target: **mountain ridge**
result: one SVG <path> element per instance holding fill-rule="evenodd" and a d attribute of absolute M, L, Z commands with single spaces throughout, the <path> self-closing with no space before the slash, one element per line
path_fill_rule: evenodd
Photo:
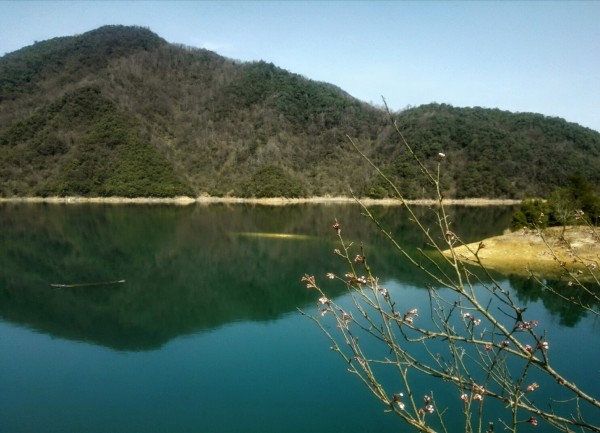
<path fill-rule="evenodd" d="M 407 198 L 426 198 L 431 195 L 416 166 L 399 143 L 387 112 L 358 100 L 333 84 L 316 82 L 263 61 L 243 63 L 223 57 L 211 51 L 169 43 L 143 27 L 107 26 L 76 36 L 56 38 L 17 50 L 0 58 L 0 196 L 152 196 L 198 195 L 252 197 L 295 197 L 356 194 L 378 198 L 390 197 L 390 189 L 347 143 L 350 136 L 402 190 Z M 579 174 L 597 187 L 600 183 L 600 133 L 558 118 L 532 113 L 512 113 L 498 109 L 462 108 L 433 103 L 390 114 L 427 167 L 436 168 L 435 155 L 445 152 L 441 180 L 448 197 L 520 198 L 543 195 L 563 183 L 571 174 Z"/>

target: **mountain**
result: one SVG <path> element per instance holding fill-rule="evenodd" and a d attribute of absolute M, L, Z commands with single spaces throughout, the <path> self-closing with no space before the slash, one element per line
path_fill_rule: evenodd
<path fill-rule="evenodd" d="M 394 180 L 408 197 L 418 198 L 429 195 L 428 186 L 400 142 L 387 113 L 356 99 L 334 85 L 314 81 L 262 61 L 242 63 L 206 50 L 171 44 L 144 27 L 106 26 L 80 35 L 42 41 L 0 57 L 0 196 L 62 195 L 117 196 L 231 195 L 244 197 L 334 195 L 347 194 L 350 190 L 374 197 L 389 196 L 390 190 L 349 144 L 348 136 Z M 444 152 L 440 175 L 447 197 L 508 197 L 542 196 L 577 173 L 594 185 L 600 185 L 600 133 L 563 120 L 530 113 L 517 113 L 479 108 L 459 108 L 444 104 L 430 104 L 391 114 L 405 137 L 429 167 L 436 169 L 436 154 Z"/>

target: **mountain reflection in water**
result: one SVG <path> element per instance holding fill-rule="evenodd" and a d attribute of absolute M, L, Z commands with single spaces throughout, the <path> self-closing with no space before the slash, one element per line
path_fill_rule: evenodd
<path fill-rule="evenodd" d="M 146 350 L 156 348 L 179 336 L 219 327 L 231 322 L 272 320 L 314 301 L 314 295 L 298 281 L 305 272 L 323 275 L 327 272 L 343 272 L 343 264 L 331 254 L 337 244 L 331 227 L 334 217 L 341 221 L 346 239 L 364 244 L 372 266 L 379 275 L 422 288 L 427 283 L 415 268 L 400 262 L 391 247 L 363 216 L 356 205 L 306 205 L 279 207 L 243 205 L 196 205 L 184 207 L 156 205 L 83 205 L 5 204 L 0 206 L 1 240 L 0 263 L 0 318 L 59 337 L 92 342 L 120 350 Z M 454 207 L 448 209 L 456 230 L 466 242 L 498 234 L 509 224 L 512 207 L 465 208 Z M 375 212 L 409 249 L 426 248 L 425 242 L 411 226 L 400 207 L 376 207 Z M 552 312 L 560 315 L 565 324 L 575 324 L 578 319 L 562 304 Z M 52 288 L 49 284 L 84 284 L 125 279 L 123 284 L 103 284 L 67 288 Z M 520 280 L 511 280 L 511 284 L 529 298 L 533 296 L 531 287 Z M 418 210 L 426 220 L 433 214 L 425 207 Z M 331 285 L 331 295 L 340 294 L 343 287 Z"/>

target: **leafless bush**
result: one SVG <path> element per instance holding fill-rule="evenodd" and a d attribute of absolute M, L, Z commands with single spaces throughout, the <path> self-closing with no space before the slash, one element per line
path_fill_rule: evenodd
<path fill-rule="evenodd" d="M 440 186 L 440 171 L 445 158 L 443 152 L 437 155 L 437 171 L 431 171 L 415 154 L 394 122 L 400 141 L 410 154 L 437 197 L 436 227 L 426 227 L 397 188 L 386 178 L 398 199 L 404 205 L 415 228 L 423 233 L 433 253 L 409 249 L 380 223 L 367 206 L 361 205 L 364 213 L 393 245 L 401 260 L 407 260 L 422 272 L 424 281 L 428 281 L 429 311 L 419 311 L 400 302 L 381 284 L 362 247 L 349 243 L 342 235 L 342 222 L 336 221 L 332 227 L 340 245 L 334 252 L 348 266 L 345 275 L 329 273 L 325 277 L 346 286 L 352 301 L 346 309 L 328 297 L 317 278 L 306 274 L 301 280 L 318 294 L 318 315 L 300 311 L 317 324 L 330 341 L 332 350 L 339 354 L 348 368 L 385 407 L 420 432 L 450 431 L 445 422 L 449 410 L 463 413 L 464 432 L 493 432 L 495 427 L 514 432 L 526 425 L 536 426 L 540 423 L 567 432 L 577 430 L 599 432 L 600 400 L 579 387 L 552 365 L 552 337 L 539 330 L 543 328 L 527 309 L 519 306 L 510 291 L 494 280 L 478 258 L 483 242 L 472 251 L 477 267 L 463 263 L 453 250 L 464 242 L 451 230 Z M 423 383 L 430 384 L 433 380 L 442 393 L 430 391 L 417 393 Z M 573 273 L 571 283 L 586 287 L 580 273 Z M 389 377 L 389 369 L 394 370 L 397 378 L 391 386 L 383 377 Z M 597 269 L 586 269 L 599 289 Z M 383 173 L 362 154 L 355 142 L 350 140 L 355 149 L 384 177 Z M 580 307 L 597 313 L 597 309 L 575 302 Z M 438 400 L 435 395 L 444 395 L 443 400 Z"/>

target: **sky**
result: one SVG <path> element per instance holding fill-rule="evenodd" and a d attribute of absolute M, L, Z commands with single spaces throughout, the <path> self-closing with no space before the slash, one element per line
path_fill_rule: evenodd
<path fill-rule="evenodd" d="M 15 1 L 0 0 L 0 56 L 41 40 L 78 34 L 109 24 L 137 25 L 147 27 L 169 42 L 208 49 L 226 57 L 243 61 L 263 60 L 311 79 L 331 83 L 364 101 L 381 106 L 383 96 L 392 110 L 436 102 L 460 107 L 477 106 L 519 112 L 535 112 L 557 117 L 600 131 L 600 1 L 242 1 Z"/>

